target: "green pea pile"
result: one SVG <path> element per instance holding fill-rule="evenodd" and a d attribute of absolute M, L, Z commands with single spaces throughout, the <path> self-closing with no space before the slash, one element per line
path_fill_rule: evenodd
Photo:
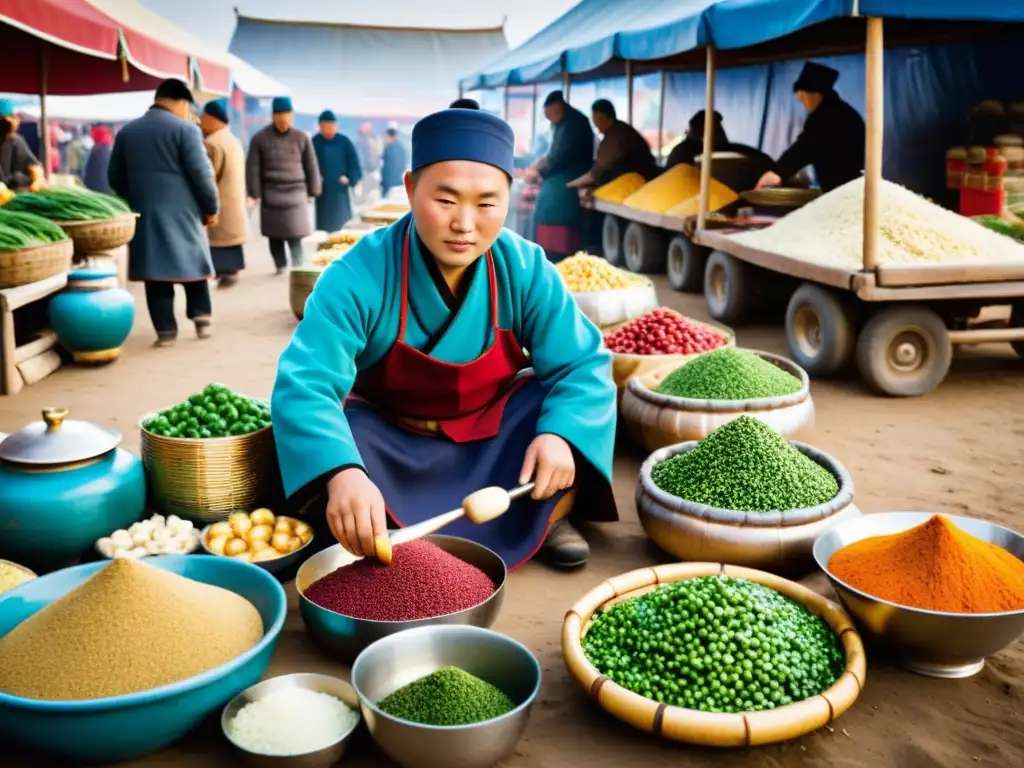
<path fill-rule="evenodd" d="M 679 454 L 655 464 L 651 472 L 652 481 L 658 488 L 676 497 L 720 509 L 755 512 L 797 509 L 814 506 L 831 501 L 839 491 L 838 481 L 830 471 L 799 451 L 773 429 L 757 419 L 743 415 L 721 426 L 688 452 Z"/>
<path fill-rule="evenodd" d="M 465 725 L 486 721 L 503 715 L 514 709 L 515 705 L 509 697 L 496 687 L 456 667 L 447 667 L 436 671 L 397 690 L 377 703 L 377 707 L 391 716 L 416 723 L 438 726 L 450 726 Z"/>
<path fill-rule="evenodd" d="M 207 386 L 202 392 L 191 395 L 187 401 L 165 410 L 143 423 L 143 428 L 152 434 L 174 438 L 208 439 L 248 434 L 271 426 L 271 417 L 269 405 L 235 393 L 223 385 L 214 383 Z"/>
<path fill-rule="evenodd" d="M 784 396 L 798 392 L 802 385 L 800 380 L 789 373 L 749 351 L 724 348 L 700 355 L 671 373 L 656 387 L 655 392 L 671 396 L 705 400 L 743 400 Z"/>
<path fill-rule="evenodd" d="M 628 690 L 661 703 L 708 712 L 736 713 L 770 709 L 813 697 L 830 687 L 844 671 L 844 659 L 835 635 L 825 623 L 797 603 L 768 588 L 746 580 L 722 576 L 711 576 L 664 585 L 642 596 L 618 603 L 595 617 L 582 643 L 586 656 L 601 673 Z"/>

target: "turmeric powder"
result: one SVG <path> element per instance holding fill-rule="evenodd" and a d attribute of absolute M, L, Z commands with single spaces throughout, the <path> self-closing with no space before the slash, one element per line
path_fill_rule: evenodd
<path fill-rule="evenodd" d="M 865 539 L 846 546 L 833 554 L 828 565 L 830 572 L 848 585 L 868 594 L 903 606 L 949 613 L 993 613 L 1024 609 L 1024 562 L 1008 551 L 966 533 L 944 516 L 934 515 L 924 523 L 904 532 Z"/>

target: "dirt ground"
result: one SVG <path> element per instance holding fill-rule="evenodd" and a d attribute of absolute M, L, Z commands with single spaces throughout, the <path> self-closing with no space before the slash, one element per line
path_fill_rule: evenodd
<path fill-rule="evenodd" d="M 832 726 L 786 744 L 749 750 L 713 751 L 656 740 L 613 719 L 594 706 L 565 671 L 560 652 L 560 627 L 565 610 L 592 586 L 613 575 L 667 559 L 648 543 L 636 518 L 633 492 L 641 454 L 623 447 L 615 466 L 616 492 L 623 521 L 586 531 L 594 552 L 589 566 L 573 574 L 559 574 L 532 563 L 511 576 L 502 615 L 494 628 L 528 645 L 541 660 L 545 679 L 525 735 L 506 765 L 530 767 L 675 765 L 758 768 L 914 768 L 1024 765 L 1024 641 L 991 659 L 981 674 L 963 681 L 934 680 L 903 671 L 876 654 L 871 657 L 867 687 L 852 709 Z M 814 383 L 817 427 L 803 438 L 840 458 L 854 477 L 857 504 L 865 511 L 926 510 L 986 518 L 1020 530 L 1024 525 L 1020 502 L 1024 488 L 1024 365 L 1002 346 L 960 352 L 948 381 L 930 396 L 910 401 L 869 396 L 856 381 Z M 237 289 L 215 293 L 215 338 L 199 342 L 185 325 L 177 348 L 152 349 L 153 334 L 140 292 L 137 323 L 120 361 L 104 370 L 66 368 L 13 398 L 0 398 L 0 431 L 10 432 L 37 418 L 45 406 L 68 406 L 74 416 L 121 428 L 127 449 L 138 451 L 137 420 L 142 413 L 174 403 L 213 380 L 254 396 L 270 395 L 277 358 L 296 323 L 288 308 L 287 277 L 273 277 L 265 248 L 250 249 L 250 266 Z M 267 675 L 314 670 L 347 677 L 348 670 L 309 643 L 297 613 L 292 614 Z M 162 753 L 129 764 L 140 768 L 172 765 L 211 768 L 234 762 L 214 727 Z M 781 328 L 740 328 L 740 345 L 785 353 Z M 342 761 L 353 768 L 389 764 L 364 733 Z M 704 319 L 703 299 L 672 293 L 662 281 L 659 289 L 665 304 Z M 4 745 L 4 766 L 40 768 L 49 764 L 38 755 L 14 754 Z M 818 575 L 806 582 L 825 593 L 828 584 Z"/>

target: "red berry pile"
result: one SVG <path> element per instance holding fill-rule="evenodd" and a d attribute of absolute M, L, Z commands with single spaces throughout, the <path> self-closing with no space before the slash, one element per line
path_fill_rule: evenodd
<path fill-rule="evenodd" d="M 605 345 L 613 353 L 644 355 L 669 354 L 695 354 L 719 348 L 728 343 L 725 338 L 676 312 L 665 308 L 657 308 L 630 322 L 605 337 Z"/>

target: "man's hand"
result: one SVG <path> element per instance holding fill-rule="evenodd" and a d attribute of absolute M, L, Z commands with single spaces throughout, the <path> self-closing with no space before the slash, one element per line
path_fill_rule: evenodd
<path fill-rule="evenodd" d="M 340 175 L 340 183 L 345 186 L 349 186 L 349 179 L 346 175 L 342 175 L 341 177 Z"/>
<path fill-rule="evenodd" d="M 766 187 L 776 187 L 781 185 L 782 181 L 781 177 L 774 172 L 768 171 L 759 179 L 756 188 L 759 189 Z"/>
<path fill-rule="evenodd" d="M 531 443 L 527 450 L 520 474 L 519 483 L 524 484 L 533 478 L 536 483 L 531 497 L 536 500 L 546 500 L 561 490 L 570 488 L 575 480 L 575 466 L 572 452 L 567 442 L 557 435 L 546 433 L 537 436 Z"/>
<path fill-rule="evenodd" d="M 362 469 L 350 468 L 335 475 L 328 484 L 327 522 L 333 534 L 342 547 L 354 555 L 363 557 L 375 555 L 375 537 L 387 535 L 385 502 L 379 490 Z"/>
<path fill-rule="evenodd" d="M 255 198 L 251 197 L 247 197 L 247 203 L 250 207 L 254 207 L 259 204 L 259 200 Z"/>
<path fill-rule="evenodd" d="M 207 227 L 212 227 L 216 225 L 218 221 L 218 214 L 214 214 L 204 217 L 204 225 Z"/>

